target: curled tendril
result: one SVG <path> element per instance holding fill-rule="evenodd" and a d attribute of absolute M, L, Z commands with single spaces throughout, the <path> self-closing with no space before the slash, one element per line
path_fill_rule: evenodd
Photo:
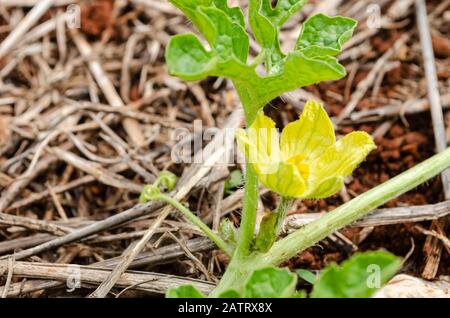
<path fill-rule="evenodd" d="M 161 192 L 157 185 L 156 187 L 153 183 L 152 185 L 145 185 L 144 188 L 141 193 L 139 198 L 139 202 L 142 204 L 144 204 L 154 199 L 155 196 L 161 193 Z"/>
<path fill-rule="evenodd" d="M 162 171 L 158 176 L 154 183 L 149 185 L 145 185 L 143 189 L 139 198 L 139 202 L 143 204 L 148 202 L 154 199 L 157 195 L 161 194 L 161 187 L 164 187 L 168 191 L 172 191 L 175 187 L 177 180 L 177 176 L 169 171 Z"/>
<path fill-rule="evenodd" d="M 177 176 L 171 172 L 169 171 L 162 171 L 158 176 L 158 177 L 155 182 L 154 185 L 158 187 L 161 185 L 165 187 L 168 191 L 172 191 L 175 187 L 177 180 Z"/>

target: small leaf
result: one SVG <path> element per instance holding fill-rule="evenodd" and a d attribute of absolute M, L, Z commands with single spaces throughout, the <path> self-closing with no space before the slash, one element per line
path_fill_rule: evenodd
<path fill-rule="evenodd" d="M 381 251 L 372 252 L 359 253 L 345 261 L 339 266 L 334 263 L 326 267 L 322 272 L 312 291 L 311 297 L 316 298 L 367 298 L 372 296 L 374 292 L 389 280 L 401 267 L 401 262 L 399 258 L 387 252 Z"/>
<path fill-rule="evenodd" d="M 214 3 L 216 7 L 224 12 L 230 17 L 233 22 L 241 26 L 245 29 L 245 20 L 244 15 L 242 11 L 239 7 L 228 7 L 227 2 L 227 0 L 214 0 Z"/>
<path fill-rule="evenodd" d="M 209 39 L 207 39 L 209 43 L 217 54 L 219 56 L 224 60 L 228 60 L 231 56 L 235 56 L 239 60 L 244 63 L 246 62 L 249 50 L 249 39 L 247 34 L 241 25 L 232 22 L 232 20 L 222 11 L 216 8 L 210 7 L 211 8 L 202 7 L 200 10 L 210 22 L 214 31 L 213 36 Z"/>
<path fill-rule="evenodd" d="M 234 225 L 233 224 L 229 219 L 224 219 L 220 222 L 219 229 L 219 234 L 222 239 L 226 242 L 234 246 L 236 246 L 235 245 L 237 241 L 238 232 Z"/>
<path fill-rule="evenodd" d="M 255 239 L 255 246 L 254 244 L 255 249 L 263 253 L 268 251 L 275 241 L 276 237 L 276 231 L 277 217 L 277 213 L 273 212 L 268 212 L 262 218 L 259 231 Z"/>
<path fill-rule="evenodd" d="M 264 13 L 263 4 L 260 0 L 250 0 L 249 5 L 249 22 L 256 39 L 259 44 L 264 48 L 265 52 L 267 67 L 269 71 L 269 74 L 275 73 L 280 70 L 276 67 L 284 57 L 284 55 L 281 51 L 278 36 L 278 29 Z"/>
<path fill-rule="evenodd" d="M 307 282 L 311 284 L 315 284 L 317 280 L 317 276 L 312 272 L 308 270 L 303 269 L 299 269 L 298 271 L 297 269 L 297 275 L 302 279 Z"/>
<path fill-rule="evenodd" d="M 205 15 L 201 12 L 200 8 L 209 7 L 212 5 L 212 0 L 170 0 L 171 4 L 172 3 L 184 13 L 203 35 L 207 41 L 211 43 L 215 33 L 215 30 L 211 23 Z"/>
<path fill-rule="evenodd" d="M 256 39 L 264 48 L 270 48 L 275 46 L 275 41 L 277 41 L 277 30 L 268 18 L 262 12 L 262 2 L 259 0 L 249 0 L 249 22 Z"/>
<path fill-rule="evenodd" d="M 205 296 L 199 291 L 194 287 L 191 285 L 185 285 L 175 288 L 171 288 L 167 290 L 166 294 L 166 298 L 205 298 Z"/>
<path fill-rule="evenodd" d="M 249 39 L 245 29 L 244 17 L 242 11 L 238 8 L 229 8 L 225 0 L 171 0 L 172 3 L 185 13 L 187 17 L 191 20 L 203 35 L 210 45 L 215 55 L 221 57 L 226 60 L 233 55 L 239 60 L 245 63 L 246 62 L 249 49 Z M 186 46 L 186 51 L 190 48 Z"/>
<path fill-rule="evenodd" d="M 305 5 L 308 0 L 278 0 L 275 8 L 274 9 L 272 15 L 271 13 L 273 23 L 274 23 L 281 27 L 291 15 L 295 14 L 298 11 Z"/>
<path fill-rule="evenodd" d="M 255 271 L 254 271 L 245 283 L 243 292 L 244 298 L 287 298 L 294 295 L 297 280 L 297 276 L 285 268 L 266 267 Z"/>
<path fill-rule="evenodd" d="M 240 294 L 235 290 L 231 289 L 225 291 L 220 294 L 219 294 L 218 298 L 241 298 Z"/>
<path fill-rule="evenodd" d="M 171 38 L 166 50 L 166 61 L 169 67 L 169 72 L 174 75 L 186 80 L 199 80 L 209 75 L 210 71 L 215 68 L 215 61 L 211 52 L 206 51 L 204 47 L 197 37 L 193 34 L 183 34 L 181 35 L 177 35 Z"/>
<path fill-rule="evenodd" d="M 232 190 L 241 186 L 244 184 L 244 178 L 242 173 L 241 170 L 235 170 L 230 173 L 230 174 L 229 178 L 225 181 L 224 188 L 224 192 L 229 195 L 232 191 Z"/>
<path fill-rule="evenodd" d="M 304 54 L 309 57 L 332 55 L 333 56 L 338 54 L 341 50 L 344 43 L 350 39 L 357 24 L 355 20 L 348 18 L 338 16 L 336 17 L 329 17 L 321 13 L 319 13 L 307 19 L 303 25 L 302 30 L 295 47 L 296 50 L 300 50 Z"/>

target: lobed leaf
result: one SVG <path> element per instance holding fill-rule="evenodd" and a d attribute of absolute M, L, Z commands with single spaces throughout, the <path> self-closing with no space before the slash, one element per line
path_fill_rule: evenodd
<path fill-rule="evenodd" d="M 245 29 L 245 20 L 244 15 L 242 11 L 239 7 L 234 7 L 230 8 L 227 4 L 227 0 L 214 0 L 214 5 L 219 9 L 226 13 L 231 19 L 234 23 L 236 23 L 241 26 Z"/>
<path fill-rule="evenodd" d="M 399 258 L 389 253 L 382 251 L 376 251 L 357 254 L 345 261 L 340 265 L 332 264 L 322 271 L 316 284 L 314 285 L 311 297 L 316 298 L 366 298 L 371 297 L 376 290 L 384 284 L 398 271 L 401 266 L 401 262 Z"/>
<path fill-rule="evenodd" d="M 247 34 L 241 25 L 235 23 L 222 11 L 216 8 L 207 8 L 205 7 L 198 9 L 204 13 L 207 18 L 210 22 L 214 31 L 212 36 L 208 42 L 212 47 L 215 53 L 224 60 L 227 60 L 230 56 L 234 56 L 243 63 L 246 63 L 249 49 L 249 39 Z"/>
<path fill-rule="evenodd" d="M 300 51 L 308 57 L 325 56 L 329 55 L 334 56 L 340 52 L 344 43 L 350 39 L 357 24 L 355 20 L 348 18 L 338 16 L 336 17 L 329 17 L 321 13 L 319 13 L 307 19 L 303 25 L 301 33 L 294 49 Z"/>
<path fill-rule="evenodd" d="M 220 56 L 225 59 L 233 55 L 243 62 L 246 63 L 249 47 L 249 40 L 245 29 L 244 15 L 239 7 L 229 8 L 225 0 L 169 0 L 176 6 L 188 17 L 203 35 L 211 47 L 215 55 Z"/>
<path fill-rule="evenodd" d="M 244 284 L 243 293 L 244 298 L 287 298 L 294 295 L 297 281 L 297 276 L 285 268 L 266 267 L 261 269 L 255 270 Z"/>
<path fill-rule="evenodd" d="M 169 72 L 185 80 L 199 80 L 209 75 L 215 67 L 215 60 L 211 52 L 206 51 L 199 39 L 193 34 L 185 34 L 177 35 L 171 38 L 166 51 L 166 60 L 169 67 Z"/>
<path fill-rule="evenodd" d="M 280 26 L 294 13 L 303 6 L 306 0 L 279 0 L 274 8 L 270 0 L 250 0 L 248 19 L 256 39 L 261 45 L 263 50 L 257 63 L 248 65 L 249 37 L 245 30 L 244 16 L 239 7 L 228 8 L 227 0 L 169 0 L 176 6 L 182 10 L 204 36 L 211 50 L 206 49 L 197 37 L 191 34 L 172 37 L 166 51 L 166 57 L 170 73 L 186 80 L 199 80 L 209 76 L 223 76 L 232 80 L 242 101 L 248 122 L 252 122 L 260 109 L 276 97 L 288 91 L 323 81 L 340 79 L 346 74 L 345 69 L 334 57 L 342 49 L 342 45 L 349 39 L 356 25 L 354 20 L 341 17 L 328 17 L 322 14 L 315 15 L 306 21 L 294 51 L 287 55 L 281 51 L 278 36 Z M 266 76 L 261 76 L 255 71 L 260 60 L 265 60 Z"/>

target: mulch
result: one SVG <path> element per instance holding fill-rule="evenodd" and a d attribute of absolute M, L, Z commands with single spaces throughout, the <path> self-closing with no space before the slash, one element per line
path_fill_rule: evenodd
<path fill-rule="evenodd" d="M 240 106 L 230 82 L 219 78 L 209 78 L 199 82 L 188 83 L 168 75 L 164 60 L 164 49 L 171 35 L 193 31 L 192 24 L 165 0 L 98 1 L 67 1 L 64 5 L 50 8 L 0 61 L 0 213 L 24 218 L 0 218 L 0 258 L 22 251 L 89 225 L 136 208 L 141 187 L 153 181 L 159 172 L 168 169 L 181 177 L 179 187 L 187 186 L 194 165 L 172 162 L 170 153 L 177 142 L 172 135 L 181 130 L 194 133 L 192 123 L 199 118 L 205 127 L 223 127 Z M 349 16 L 359 20 L 359 27 L 339 59 L 349 72 L 344 79 L 303 88 L 272 101 L 265 110 L 281 127 L 297 118 L 306 99 L 311 96 L 323 102 L 332 118 L 337 119 L 350 103 L 357 99 L 356 107 L 338 123 L 336 134 L 340 136 L 355 130 L 363 130 L 374 136 L 377 148 L 346 182 L 346 187 L 339 194 L 325 200 L 308 200 L 296 203 L 290 214 L 298 214 L 329 211 L 356 196 L 384 182 L 435 154 L 433 126 L 427 101 L 427 89 L 414 9 L 414 0 L 381 1 L 382 28 L 372 29 L 367 25 L 367 6 L 356 0 L 346 0 L 336 7 L 326 5 L 326 1 L 313 1 L 286 23 L 280 36 L 284 49 L 293 46 L 300 22 L 317 9 L 332 15 Z M 286 264 L 290 267 L 319 270 L 331 262 L 340 262 L 356 251 L 386 249 L 407 259 L 401 271 L 417 276 L 422 276 L 430 251 L 427 236 L 418 227 L 435 231 L 447 236 L 446 232 L 427 221 L 361 228 L 349 227 L 341 231 L 341 239 L 327 239 L 301 253 Z M 144 251 L 154 258 L 132 268 L 144 274 L 176 275 L 181 280 L 199 279 L 206 287 L 217 281 L 228 261 L 226 257 L 198 240 L 202 234 L 178 214 L 173 212 L 153 234 Z M 36 253 L 21 261 L 60 265 L 67 264 L 94 265 L 121 255 L 145 233 L 158 216 L 157 210 L 116 225 L 98 230 L 94 235 Z M 223 196 L 223 185 L 230 172 L 242 166 L 238 165 L 215 168 L 183 197 L 191 209 L 217 229 L 217 212 L 237 223 L 240 215 L 242 192 Z M 427 1 L 436 65 L 448 136 L 450 137 L 449 89 L 450 67 L 450 1 Z M 43 279 L 30 274 L 11 278 L 9 297 L 87 296 L 100 282 L 90 281 L 72 294 L 56 282 L 65 278 Z M 387 203 L 383 208 L 436 204 L 445 200 L 440 177 L 436 178 Z M 4 40 L 28 11 L 31 6 L 16 6 L 12 0 L 0 7 L 0 41 Z M 80 4 L 81 29 L 71 29 L 55 22 L 54 27 L 40 34 L 39 27 L 64 15 L 69 2 Z M 435 277 L 450 274 L 450 256 L 444 247 Z M 141 289 L 126 291 L 119 297 L 156 295 L 165 285 L 156 290 Z M 261 195 L 262 211 L 275 207 L 276 197 L 270 192 Z M 162 257 L 157 251 L 166 248 L 175 250 L 171 256 Z M 5 272 L 0 278 L 0 286 L 7 284 L 7 267 L 0 267 Z M 376 73 L 373 81 L 364 86 L 364 82 L 375 68 Z M 421 106 L 412 113 L 407 108 L 417 101 Z M 376 63 L 387 54 L 390 58 L 378 68 Z M 193 253 L 186 253 L 186 245 L 198 247 Z M 255 56 L 258 48 L 253 42 L 250 55 Z M 398 45 L 406 34 L 410 38 Z M 396 110 L 386 114 L 387 106 Z M 14 292 L 22 284 L 27 288 Z M 122 288 L 111 291 L 116 296 Z"/>

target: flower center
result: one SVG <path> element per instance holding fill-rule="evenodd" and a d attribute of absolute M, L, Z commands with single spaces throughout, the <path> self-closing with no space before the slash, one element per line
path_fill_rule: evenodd
<path fill-rule="evenodd" d="M 305 162 L 304 164 L 305 156 L 301 155 L 297 155 L 288 159 L 287 162 L 294 165 L 298 170 L 300 174 L 306 182 L 309 176 L 309 167 Z"/>

